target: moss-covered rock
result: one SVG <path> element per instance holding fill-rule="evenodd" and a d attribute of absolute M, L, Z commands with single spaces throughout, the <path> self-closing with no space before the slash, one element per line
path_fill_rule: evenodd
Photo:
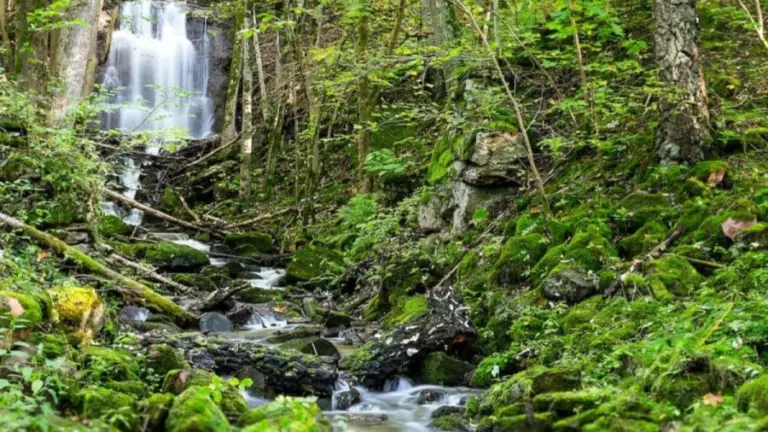
<path fill-rule="evenodd" d="M 729 165 L 727 161 L 720 160 L 701 161 L 691 168 L 690 175 L 694 178 L 704 183 L 714 186 L 720 184 L 724 181 L 729 169 Z"/>
<path fill-rule="evenodd" d="M 596 407 L 611 397 L 612 393 L 610 390 L 600 389 L 587 389 L 589 390 L 544 393 L 537 395 L 533 398 L 533 403 L 535 411 L 540 412 L 544 412 L 548 411 L 556 413 L 558 417 L 563 417 L 573 415 L 579 412 Z"/>
<path fill-rule="evenodd" d="M 735 240 L 747 246 L 751 249 L 756 249 L 763 250 L 768 249 L 768 223 L 760 222 L 753 226 L 745 229 L 736 234 Z"/>
<path fill-rule="evenodd" d="M 49 290 L 53 303 L 53 319 L 59 328 L 70 334 L 70 338 L 75 342 L 85 344 L 90 343 L 102 327 L 104 319 L 105 306 L 101 299 L 92 287 L 59 286 Z"/>
<path fill-rule="evenodd" d="M 218 404 L 218 406 L 228 419 L 238 424 L 241 415 L 247 411 L 248 407 L 247 403 L 237 388 L 231 386 L 212 373 L 201 369 L 184 369 L 171 371 L 166 375 L 162 387 L 164 393 L 181 394 L 191 388 L 198 387 L 207 387 L 213 384 L 217 386 L 222 393 L 222 397 Z"/>
<path fill-rule="evenodd" d="M 656 221 L 649 221 L 633 234 L 623 239 L 619 242 L 619 248 L 624 257 L 632 258 L 638 255 L 647 253 L 665 239 L 667 230 L 665 226 Z"/>
<path fill-rule="evenodd" d="M 170 432 L 225 432 L 230 431 L 231 427 L 225 415 L 212 398 L 210 389 L 206 386 L 191 386 L 175 398 L 172 405 L 165 423 L 165 431 Z"/>
<path fill-rule="evenodd" d="M 36 296 L 17 291 L 3 290 L 0 293 L 0 327 L 8 328 L 13 320 L 15 329 L 33 329 L 44 320 L 44 309 Z"/>
<path fill-rule="evenodd" d="M 298 398 L 284 398 L 250 410 L 242 418 L 242 423 L 245 427 L 242 432 L 281 431 L 318 432 L 331 432 L 333 429 L 327 417 L 313 400 Z"/>
<path fill-rule="evenodd" d="M 296 252 L 292 260 L 288 265 L 286 269 L 286 274 L 288 278 L 295 280 L 306 281 L 315 279 L 327 273 L 334 274 L 340 273 L 343 269 L 344 264 L 342 256 L 337 252 L 319 245 L 310 245 L 299 248 Z"/>
<path fill-rule="evenodd" d="M 763 375 L 758 378 L 747 382 L 740 387 L 736 395 L 738 409 L 742 411 L 747 412 L 756 417 L 761 417 L 768 416 L 768 375 Z"/>
<path fill-rule="evenodd" d="M 100 235 L 108 238 L 112 238 L 121 235 L 129 235 L 132 230 L 130 226 L 125 223 L 122 219 L 114 215 L 110 215 L 106 216 L 102 216 L 98 222 L 98 231 Z"/>
<path fill-rule="evenodd" d="M 102 388 L 95 386 L 91 386 L 79 391 L 74 397 L 75 404 L 81 416 L 88 419 L 98 419 L 108 415 L 115 416 L 115 424 L 120 430 L 127 431 L 135 430 L 138 423 L 138 417 L 135 410 L 136 398 L 130 395 L 113 390 Z"/>
<path fill-rule="evenodd" d="M 342 357 L 334 344 L 326 339 L 314 337 L 313 338 L 293 339 L 281 344 L 280 347 L 286 349 L 293 349 L 308 354 L 333 357 L 338 359 Z"/>
<path fill-rule="evenodd" d="M 501 383 L 492 386 L 479 400 L 478 412 L 482 415 L 490 415 L 509 406 L 518 404 L 526 399 L 541 394 L 560 391 L 570 391 L 579 389 L 581 385 L 581 375 L 580 371 L 572 368 L 558 367 L 549 368 L 541 366 L 536 366 L 513 376 Z"/>
<path fill-rule="evenodd" d="M 134 396 L 138 399 L 142 398 L 146 395 L 147 391 L 147 387 L 145 383 L 141 381 L 137 380 L 128 380 L 126 381 L 108 381 L 102 384 L 105 388 Z"/>
<path fill-rule="evenodd" d="M 197 290 L 209 292 L 214 290 L 220 286 L 213 281 L 210 277 L 201 274 L 183 273 L 177 273 L 170 276 L 172 280 L 183 285 Z"/>
<path fill-rule="evenodd" d="M 502 286 L 519 282 L 527 277 L 531 269 L 544 255 L 547 251 L 549 244 L 549 239 L 543 235 L 538 233 L 529 233 L 511 239 L 506 242 L 502 248 L 500 257 L 495 264 L 493 278 L 494 282 Z"/>
<path fill-rule="evenodd" d="M 156 243 L 148 244 L 144 243 L 136 244 L 115 243 L 113 246 L 120 251 L 133 257 L 147 262 L 160 269 L 165 271 L 176 272 L 195 272 L 210 264 L 208 256 L 203 252 L 189 246 L 171 243 Z"/>
<path fill-rule="evenodd" d="M 266 289 L 255 287 L 251 287 L 238 292 L 233 296 L 236 300 L 244 303 L 255 304 L 267 303 L 272 301 L 279 300 L 282 298 L 280 291 L 272 289 Z"/>
<path fill-rule="evenodd" d="M 146 399 L 140 402 L 141 417 L 146 426 L 146 430 L 154 431 L 164 430 L 165 423 L 174 400 L 174 395 L 167 393 L 156 393 L 151 395 Z"/>
<path fill-rule="evenodd" d="M 652 276 L 662 282 L 667 290 L 677 296 L 686 296 L 693 292 L 704 280 L 704 279 L 686 259 L 676 255 L 668 255 L 661 258 L 650 261 L 645 264 L 645 270 L 648 275 Z"/>
<path fill-rule="evenodd" d="M 189 368 L 188 364 L 181 355 L 176 350 L 169 346 L 164 344 L 154 344 L 148 348 L 144 364 L 156 374 L 165 377 L 171 370 L 180 370 Z"/>
<path fill-rule="evenodd" d="M 476 387 L 484 388 L 489 386 L 493 383 L 495 379 L 501 378 L 505 372 L 509 372 L 509 365 L 510 363 L 506 355 L 496 353 L 485 358 L 479 363 L 472 376 L 470 382 L 471 386 Z"/>
<path fill-rule="evenodd" d="M 468 375 L 474 370 L 474 366 L 468 363 L 452 358 L 442 352 L 434 352 L 426 355 L 419 366 L 418 373 L 424 383 L 431 384 L 451 386 L 465 385 L 468 380 Z"/>
<path fill-rule="evenodd" d="M 428 426 L 429 428 L 440 431 L 453 432 L 469 432 L 471 429 L 467 421 L 458 415 L 450 415 L 436 418 L 431 421 Z"/>
<path fill-rule="evenodd" d="M 575 304 L 593 294 L 597 293 L 599 288 L 599 279 L 597 274 L 579 267 L 571 263 L 563 263 L 554 268 L 549 274 L 541 283 L 541 291 L 543 296 L 548 299 L 554 301 L 563 301 L 569 304 Z"/>
<path fill-rule="evenodd" d="M 81 362 L 84 368 L 90 370 L 91 374 L 98 375 L 97 378 L 107 378 L 119 381 L 134 380 L 139 378 L 139 366 L 137 362 L 137 357 L 129 351 L 98 346 L 89 346 L 80 348 Z"/>
<path fill-rule="evenodd" d="M 480 423 L 477 429 L 478 432 L 521 432 L 533 430 L 550 430 L 556 417 L 551 413 L 537 413 L 530 416 L 527 414 L 519 414 L 514 416 L 492 417 L 483 418 Z"/>
<path fill-rule="evenodd" d="M 253 256 L 270 253 L 275 250 L 275 246 L 271 236 L 267 234 L 253 231 L 254 232 L 236 233 L 230 233 L 225 239 L 225 245 L 234 251 L 235 254 L 242 256 Z"/>
<path fill-rule="evenodd" d="M 622 199 L 618 206 L 622 212 L 616 217 L 630 232 L 640 228 L 646 223 L 651 220 L 660 220 L 664 214 L 670 210 L 671 206 L 670 200 L 664 195 L 658 193 L 636 192 Z"/>
<path fill-rule="evenodd" d="M 382 319 L 382 323 L 386 328 L 390 328 L 400 324 L 406 323 L 428 311 L 425 297 L 421 295 L 417 295 L 403 299 L 394 306 L 391 312 Z"/>

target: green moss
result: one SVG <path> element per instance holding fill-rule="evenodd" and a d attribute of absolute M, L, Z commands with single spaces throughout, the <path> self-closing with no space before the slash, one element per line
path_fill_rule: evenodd
<path fill-rule="evenodd" d="M 581 385 L 581 373 L 577 369 L 565 367 L 557 367 L 549 368 L 542 366 L 535 366 L 527 370 L 514 375 L 503 382 L 493 386 L 481 397 L 479 410 L 481 414 L 491 414 L 506 406 L 513 405 L 536 395 L 558 391 L 569 391 L 579 389 Z"/>
<path fill-rule="evenodd" d="M 157 393 L 151 395 L 145 400 L 140 402 L 142 420 L 146 425 L 146 430 L 163 430 L 165 423 L 174 400 L 174 396 L 172 394 L 164 393 L 161 394 Z"/>
<path fill-rule="evenodd" d="M 594 272 L 588 271 L 582 268 L 577 264 L 572 262 L 565 262 L 555 267 L 540 284 L 540 288 L 543 296 L 548 299 L 554 301 L 563 301 L 569 304 L 574 304 L 596 293 L 599 288 L 599 278 Z"/>
<path fill-rule="evenodd" d="M 735 240 L 753 249 L 768 249 L 768 223 L 760 222 L 753 226 L 743 230 L 737 234 Z"/>
<path fill-rule="evenodd" d="M 101 299 L 93 288 L 85 287 L 62 286 L 53 288 L 49 291 L 53 302 L 53 320 L 58 323 L 58 326 L 69 333 L 72 340 L 78 343 L 86 344 L 93 340 L 102 325 L 105 307 Z"/>
<path fill-rule="evenodd" d="M 661 258 L 650 261 L 645 266 L 646 273 L 653 276 L 663 283 L 666 290 L 678 296 L 685 296 L 691 294 L 705 280 L 686 259 L 676 255 L 668 255 Z"/>
<path fill-rule="evenodd" d="M 538 285 L 549 272 L 561 262 L 566 251 L 566 245 L 559 245 L 550 249 L 536 264 L 531 270 L 532 279 L 535 285 Z"/>
<path fill-rule="evenodd" d="M 479 429 L 483 430 L 517 432 L 521 432 L 533 430 L 549 430 L 556 417 L 551 413 L 536 413 L 531 416 L 527 414 L 523 414 L 507 417 L 491 417 L 483 418 L 480 423 Z"/>
<path fill-rule="evenodd" d="M 450 416 L 445 416 L 434 419 L 428 424 L 429 428 L 436 430 L 450 432 L 462 432 L 470 430 L 467 421 L 460 417 L 456 415 L 448 415 Z"/>
<path fill-rule="evenodd" d="M 666 213 L 670 211 L 671 204 L 668 198 L 664 194 L 653 193 L 637 192 L 626 197 L 618 204 L 623 213 L 618 218 L 626 227 L 630 231 L 638 229 L 651 220 L 659 220 Z"/>
<path fill-rule="evenodd" d="M 27 329 L 32 329 L 42 322 L 44 318 L 43 309 L 38 299 L 31 295 L 16 291 L 4 290 L 0 292 L 0 327 L 8 328 L 12 319 L 16 329 L 22 328 Z"/>
<path fill-rule="evenodd" d="M 710 195 L 710 190 L 709 186 L 702 181 L 697 179 L 698 178 L 691 177 L 684 183 L 680 194 L 682 199 L 688 198 L 705 197 Z"/>
<path fill-rule="evenodd" d="M 110 238 L 120 235 L 129 235 L 132 231 L 131 227 L 124 222 L 119 217 L 112 215 L 103 216 L 99 219 L 98 226 L 98 230 L 99 234 L 105 237 Z"/>
<path fill-rule="evenodd" d="M 326 274 L 339 274 L 343 269 L 344 264 L 342 256 L 335 251 L 318 245 L 310 245 L 299 248 L 296 252 L 292 260 L 288 265 L 286 269 L 287 276 L 292 279 L 306 281 L 318 278 Z"/>
<path fill-rule="evenodd" d="M 198 274 L 184 273 L 171 274 L 172 280 L 185 286 L 203 291 L 212 291 L 216 289 L 217 285 L 210 277 Z"/>
<path fill-rule="evenodd" d="M 392 310 L 392 311 L 383 318 L 382 322 L 385 327 L 392 327 L 397 325 L 406 323 L 415 318 L 427 312 L 428 308 L 425 297 L 420 295 L 416 295 L 398 303 Z"/>
<path fill-rule="evenodd" d="M 113 245 L 119 252 L 147 262 L 158 268 L 169 271 L 196 271 L 210 264 L 208 256 L 203 252 L 188 246 L 171 243 L 154 243 L 150 244 L 144 243 L 136 244 L 132 245 L 123 243 L 113 243 Z"/>
<path fill-rule="evenodd" d="M 294 398 L 282 398 L 249 411 L 242 417 L 242 425 L 247 426 L 242 432 L 282 431 L 309 432 L 331 432 L 333 429 L 327 417 L 312 399 Z"/>
<path fill-rule="evenodd" d="M 699 181 L 707 183 L 712 175 L 720 172 L 727 173 L 729 169 L 729 165 L 728 162 L 721 160 L 713 160 L 709 161 L 703 161 L 696 164 L 691 170 L 690 175 Z"/>
<path fill-rule="evenodd" d="M 560 417 L 572 415 L 584 410 L 593 408 L 599 405 L 611 397 L 612 393 L 610 390 L 602 389 L 589 389 L 580 391 L 558 392 L 547 393 L 536 395 L 533 399 L 534 408 L 537 412 L 548 411 L 554 412 Z"/>
<path fill-rule="evenodd" d="M 135 413 L 136 397 L 113 390 L 93 386 L 95 387 L 88 387 L 80 391 L 74 396 L 74 400 L 79 412 L 84 418 L 91 419 L 99 419 L 108 415 L 120 415 L 115 422 L 119 429 L 126 431 L 134 430 L 137 425 L 138 419 Z"/>
<path fill-rule="evenodd" d="M 145 359 L 145 366 L 152 370 L 154 373 L 164 377 L 172 370 L 177 370 L 188 369 L 189 366 L 182 356 L 176 350 L 169 346 L 164 344 L 157 344 L 149 346 Z"/>
<path fill-rule="evenodd" d="M 473 387 L 485 388 L 492 384 L 496 379 L 501 378 L 502 374 L 508 367 L 509 361 L 506 355 L 496 353 L 485 358 L 479 363 L 472 376 L 470 383 Z M 494 378 L 494 370 L 498 370 L 498 375 Z"/>
<path fill-rule="evenodd" d="M 137 398 L 141 398 L 145 396 L 147 391 L 147 387 L 142 381 L 136 380 L 129 380 L 127 381 L 108 381 L 103 384 L 105 388 L 119 392 L 131 395 Z"/>
<path fill-rule="evenodd" d="M 534 233 L 528 233 L 511 239 L 506 242 L 502 248 L 500 257 L 495 264 L 493 278 L 496 283 L 502 286 L 519 282 L 527 277 L 531 269 L 546 253 L 549 245 L 549 239 L 542 234 Z"/>
<path fill-rule="evenodd" d="M 471 364 L 452 358 L 442 352 L 433 352 L 425 356 L 419 367 L 419 375 L 424 383 L 441 385 L 454 386 L 463 385 L 467 380 L 467 375 L 475 369 Z"/>
<path fill-rule="evenodd" d="M 619 243 L 619 249 L 625 257 L 632 258 L 638 255 L 647 253 L 648 252 L 666 238 L 667 227 L 656 221 L 649 221 L 633 234 L 623 239 Z"/>
<path fill-rule="evenodd" d="M 235 233 L 230 233 L 225 239 L 225 245 L 234 251 L 235 254 L 242 256 L 255 256 L 272 252 L 276 249 L 271 236 L 262 232 L 255 232 Z"/>
<path fill-rule="evenodd" d="M 367 362 L 373 358 L 373 354 L 366 349 L 366 345 L 364 345 L 349 355 L 342 358 L 339 364 L 339 368 L 354 374 L 363 371 Z"/>
<path fill-rule="evenodd" d="M 196 386 L 191 386 L 174 399 L 165 424 L 165 431 L 170 432 L 223 432 L 230 431 L 231 427 L 224 414 L 211 397 L 211 391 L 208 387 Z"/>
<path fill-rule="evenodd" d="M 248 288 L 235 294 L 234 298 L 241 302 L 253 304 L 266 303 L 272 301 L 279 300 L 282 298 L 279 291 L 272 289 L 255 288 Z"/>
<path fill-rule="evenodd" d="M 563 329 L 566 333 L 578 332 L 581 327 L 589 324 L 591 320 L 593 320 L 604 303 L 603 299 L 599 296 L 595 296 L 577 304 L 570 309 L 562 321 Z"/>
<path fill-rule="evenodd" d="M 742 411 L 747 412 L 754 416 L 759 417 L 768 416 L 768 375 L 763 375 L 758 378 L 747 382 L 741 386 L 736 394 L 738 409 Z"/>
<path fill-rule="evenodd" d="M 198 387 L 206 387 L 217 382 L 222 395 L 222 399 L 218 402 L 218 406 L 227 418 L 237 423 L 242 414 L 247 410 L 248 406 L 238 389 L 229 385 L 212 373 L 201 369 L 184 369 L 170 371 L 166 376 L 163 382 L 162 389 L 164 393 L 182 394 L 191 388 Z"/>
<path fill-rule="evenodd" d="M 515 227 L 514 236 L 522 236 L 528 234 L 536 233 L 543 234 L 547 232 L 547 222 L 543 217 L 529 213 L 524 213 L 515 220 Z"/>
<path fill-rule="evenodd" d="M 81 359 L 84 368 L 89 369 L 92 374 L 118 381 L 131 380 L 136 380 L 139 376 L 139 366 L 135 355 L 128 351 L 97 346 L 87 346 L 80 349 Z"/>

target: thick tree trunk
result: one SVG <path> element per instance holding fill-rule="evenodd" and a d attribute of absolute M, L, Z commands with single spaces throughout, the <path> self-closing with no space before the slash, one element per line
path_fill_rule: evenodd
<path fill-rule="evenodd" d="M 28 22 L 28 15 L 37 9 L 44 8 L 47 4 L 46 0 L 15 0 L 15 53 L 14 57 L 15 65 L 14 69 L 24 89 L 41 93 L 45 92 L 48 78 L 49 35 L 45 32 L 31 32 Z"/>
<path fill-rule="evenodd" d="M 96 42 L 98 26 L 93 23 L 97 23 L 102 6 L 102 0 L 75 0 L 67 10 L 67 21 L 82 20 L 89 25 L 70 25 L 59 30 L 56 40 L 56 49 L 51 66 L 51 72 L 54 79 L 60 80 L 62 87 L 54 93 L 51 108 L 52 118 L 62 119 L 68 108 L 78 104 L 82 97 L 86 96 L 90 90 L 85 88 L 88 81 L 88 70 L 95 68 L 96 56 Z"/>
<path fill-rule="evenodd" d="M 703 158 L 703 152 L 711 140 L 708 108 L 699 47 L 699 36 L 696 9 L 696 0 L 655 0 L 655 28 L 654 37 L 656 61 L 659 67 L 662 81 L 670 87 L 659 102 L 659 124 L 655 140 L 657 154 L 662 163 L 685 162 L 695 162 Z"/>

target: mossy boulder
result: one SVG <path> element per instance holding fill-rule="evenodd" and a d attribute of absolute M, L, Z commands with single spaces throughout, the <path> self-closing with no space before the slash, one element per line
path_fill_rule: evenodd
<path fill-rule="evenodd" d="M 763 375 L 755 379 L 747 382 L 740 387 L 736 394 L 737 402 L 737 406 L 739 410 L 746 412 L 756 417 L 763 417 L 768 416 L 768 375 Z"/>
<path fill-rule="evenodd" d="M 119 381 L 130 380 L 134 380 L 138 378 L 140 369 L 138 364 L 136 355 L 126 350 L 110 348 L 98 346 L 89 346 L 80 348 L 81 360 L 84 369 L 89 369 L 92 374 L 98 373 L 100 378 L 107 378 Z"/>
<path fill-rule="evenodd" d="M 431 420 L 428 426 L 430 429 L 448 432 L 468 432 L 472 430 L 466 420 L 457 415 L 450 415 L 436 418 Z"/>
<path fill-rule="evenodd" d="M 227 418 L 236 423 L 238 422 L 242 414 L 247 411 L 248 405 L 237 388 L 231 386 L 212 373 L 201 369 L 185 369 L 171 371 L 166 375 L 162 387 L 163 392 L 175 394 L 181 394 L 191 388 L 198 387 L 207 387 L 211 384 L 217 384 L 222 394 L 222 399 L 217 404 Z"/>
<path fill-rule="evenodd" d="M 146 430 L 152 431 L 159 430 L 163 430 L 165 423 L 174 400 L 174 395 L 167 393 L 156 393 L 151 395 L 146 399 L 140 402 L 141 416 L 146 425 Z"/>
<path fill-rule="evenodd" d="M 501 378 L 505 372 L 509 372 L 510 367 L 510 362 L 506 355 L 496 353 L 485 358 L 479 363 L 471 377 L 470 384 L 473 387 L 477 387 L 484 388 L 489 386 L 493 383 L 495 379 Z"/>
<path fill-rule="evenodd" d="M 573 368 L 559 367 L 548 368 L 543 366 L 536 366 L 514 375 L 503 382 L 492 386 L 479 400 L 477 409 L 481 415 L 490 415 L 509 406 L 517 405 L 527 399 L 537 395 L 551 392 L 579 390 L 581 386 L 581 374 L 579 370 Z"/>
<path fill-rule="evenodd" d="M 686 259 L 676 255 L 669 255 L 650 261 L 645 264 L 645 270 L 648 275 L 662 282 L 667 290 L 673 294 L 679 296 L 685 296 L 690 294 L 705 280 L 698 272 Z"/>
<path fill-rule="evenodd" d="M 326 273 L 337 274 L 343 270 L 344 263 L 342 257 L 338 252 L 319 245 L 309 245 L 299 248 L 296 252 L 292 260 L 288 265 L 286 269 L 287 277 L 292 280 L 307 281 L 318 278 Z"/>
<path fill-rule="evenodd" d="M 119 249 L 124 252 L 137 259 L 145 261 L 162 270 L 172 272 L 195 272 L 210 264 L 208 256 L 203 252 L 186 245 L 170 243 L 160 243 L 146 244 L 142 243 L 133 245 L 127 244 L 120 245 Z"/>
<path fill-rule="evenodd" d="M 111 415 L 120 416 L 116 424 L 120 430 L 127 431 L 135 430 L 138 423 L 138 417 L 136 414 L 136 397 L 113 390 L 108 389 L 95 386 L 91 386 L 79 391 L 73 398 L 79 413 L 82 417 L 89 419 L 99 419 L 104 416 Z"/>
<path fill-rule="evenodd" d="M 89 287 L 61 286 L 49 290 L 53 303 L 53 320 L 57 323 L 57 327 L 68 333 L 73 342 L 84 344 L 90 343 L 102 327 L 104 320 L 105 305 L 94 289 Z"/>
<path fill-rule="evenodd" d="M 205 275 L 188 273 L 177 273 L 170 276 L 172 280 L 183 285 L 197 290 L 209 292 L 214 290 L 220 286 L 214 282 L 213 279 Z"/>
<path fill-rule="evenodd" d="M 233 296 L 235 300 L 245 303 L 254 304 L 268 303 L 272 301 L 279 300 L 282 298 L 280 291 L 272 289 L 266 289 L 255 287 L 251 287 L 238 292 Z"/>
<path fill-rule="evenodd" d="M 168 415 L 165 425 L 165 432 L 226 432 L 232 430 L 226 416 L 212 398 L 212 391 L 206 386 L 191 386 L 175 398 Z"/>
<path fill-rule="evenodd" d="M 2 290 L 0 293 L 0 327 L 8 327 L 11 321 L 14 321 L 15 328 L 33 329 L 45 319 L 44 312 L 45 308 L 42 307 L 38 297 L 30 294 L 24 293 L 18 291 Z"/>
<path fill-rule="evenodd" d="M 730 167 L 727 161 L 719 160 L 712 160 L 708 161 L 703 161 L 698 163 L 691 169 L 690 173 L 691 177 L 709 185 L 714 186 L 723 183 Z"/>
<path fill-rule="evenodd" d="M 536 395 L 533 399 L 534 410 L 537 412 L 554 412 L 560 417 L 570 416 L 582 411 L 598 406 L 611 397 L 612 391 L 601 389 L 587 389 L 589 390 L 558 392 L 553 392 Z"/>
<path fill-rule="evenodd" d="M 145 396 L 147 392 L 147 386 L 144 382 L 137 380 L 128 380 L 124 381 L 108 381 L 102 384 L 105 388 L 134 396 L 137 398 L 141 398 Z"/>
<path fill-rule="evenodd" d="M 270 253 L 275 251 L 275 246 L 271 236 L 264 233 L 253 231 L 254 232 L 236 233 L 231 233 L 227 235 L 224 242 L 226 246 L 233 250 L 236 255 L 245 256 L 253 256 Z"/>
<path fill-rule="evenodd" d="M 634 233 L 630 236 L 626 237 L 619 242 L 619 250 L 626 258 L 632 258 L 638 255 L 647 253 L 666 238 L 667 228 L 662 224 L 656 221 L 649 221 Z"/>
<path fill-rule="evenodd" d="M 428 311 L 428 308 L 425 297 L 421 295 L 414 296 L 401 299 L 386 316 L 381 320 L 385 328 L 390 328 L 400 324 L 406 323 L 420 316 Z"/>
<path fill-rule="evenodd" d="M 531 269 L 546 253 L 550 242 L 548 238 L 541 234 L 537 233 L 528 233 L 511 239 L 506 242 L 502 248 L 500 256 L 494 266 L 493 281 L 502 286 L 519 282 L 525 279 L 528 275 Z"/>
<path fill-rule="evenodd" d="M 281 344 L 280 347 L 286 349 L 293 349 L 301 352 L 307 354 L 333 357 L 337 359 L 341 359 L 341 355 L 335 345 L 326 339 L 320 338 L 306 338 L 302 339 L 296 339 L 290 340 Z"/>
<path fill-rule="evenodd" d="M 442 352 L 434 352 L 426 355 L 419 366 L 418 373 L 424 383 L 431 384 L 451 386 L 457 386 L 467 384 L 469 374 L 474 370 L 474 366 L 463 361 L 450 357 Z"/>
<path fill-rule="evenodd" d="M 588 297 L 598 292 L 599 286 L 599 277 L 594 272 L 582 268 L 572 263 L 563 263 L 554 268 L 542 282 L 540 286 L 542 294 L 545 298 L 554 301 L 561 301 L 571 304 L 575 304 Z"/>
<path fill-rule="evenodd" d="M 102 216 L 98 222 L 98 231 L 100 235 L 108 238 L 112 238 L 121 235 L 129 235 L 132 230 L 130 226 L 117 216 L 113 215 L 109 215 L 107 216 Z"/>
<path fill-rule="evenodd" d="M 145 359 L 145 365 L 149 368 L 156 374 L 165 377 L 170 371 L 175 370 L 189 369 L 189 365 L 177 351 L 171 347 L 165 344 L 155 344 L 148 347 Z"/>
<path fill-rule="evenodd" d="M 615 261 L 618 255 L 612 244 L 600 234 L 598 227 L 590 226 L 584 231 L 576 233 L 567 245 L 559 245 L 552 248 L 537 262 L 530 272 L 535 286 L 539 286 L 559 264 L 566 264 L 575 269 L 580 269 L 585 272 L 597 272 L 606 265 Z"/>
<path fill-rule="evenodd" d="M 287 399 L 275 401 L 257 408 L 252 409 L 243 416 L 241 422 L 245 427 L 242 432 L 281 431 L 331 432 L 333 428 L 327 417 L 313 400 L 298 398 L 287 398 Z"/>
<path fill-rule="evenodd" d="M 669 212 L 671 205 L 669 198 L 662 194 L 657 193 L 635 192 L 621 200 L 618 206 L 621 211 L 616 217 L 630 232 L 638 229 L 651 220 L 660 220 L 665 213 Z"/>

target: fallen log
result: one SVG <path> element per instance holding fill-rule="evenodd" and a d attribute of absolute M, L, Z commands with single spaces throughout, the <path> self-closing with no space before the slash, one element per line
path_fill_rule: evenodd
<path fill-rule="evenodd" d="M 683 227 L 678 227 L 674 232 L 663 241 L 642 257 L 634 260 L 627 271 L 620 275 L 606 291 L 603 295 L 603 299 L 612 296 L 621 286 L 623 282 L 629 274 L 635 273 L 639 270 L 641 265 L 657 257 L 663 252 L 683 234 Z"/>
<path fill-rule="evenodd" d="M 240 134 L 235 139 L 221 146 L 217 147 L 213 150 L 205 155 L 182 167 L 178 169 L 171 173 L 171 177 L 175 177 L 188 169 L 200 164 L 207 160 L 220 151 L 228 148 L 239 141 Z"/>
<path fill-rule="evenodd" d="M 213 292 L 204 299 L 190 307 L 191 310 L 201 312 L 205 312 L 215 310 L 220 305 L 229 299 L 235 294 L 251 286 L 249 282 L 235 287 L 218 289 Z"/>
<path fill-rule="evenodd" d="M 230 230 L 239 228 L 251 225 L 259 222 L 265 220 L 282 215 L 296 209 L 293 207 L 289 207 L 276 212 L 264 215 L 259 216 L 245 221 L 224 226 L 224 230 Z"/>
<path fill-rule="evenodd" d="M 177 292 L 185 293 L 191 290 L 191 288 L 167 278 L 156 272 L 155 270 L 141 265 L 117 254 L 114 253 L 109 256 L 109 259 L 117 263 L 134 269 L 143 272 L 143 275 L 172 288 Z"/>
<path fill-rule="evenodd" d="M 140 203 L 132 199 L 128 198 L 117 192 L 104 188 L 101 190 L 105 195 L 112 199 L 116 200 L 127 206 L 141 210 L 145 213 L 179 226 L 197 231 L 204 232 L 217 237 L 222 238 L 226 237 L 227 233 L 228 232 L 204 227 L 188 222 L 179 219 Z"/>
<path fill-rule="evenodd" d="M 159 313 L 169 316 L 181 327 L 193 327 L 197 325 L 198 317 L 187 311 L 169 299 L 155 292 L 150 288 L 111 269 L 79 250 L 50 235 L 0 212 L 0 222 L 13 228 L 20 229 L 39 243 L 76 262 L 94 273 L 114 281 L 125 301 L 137 304 Z"/>

